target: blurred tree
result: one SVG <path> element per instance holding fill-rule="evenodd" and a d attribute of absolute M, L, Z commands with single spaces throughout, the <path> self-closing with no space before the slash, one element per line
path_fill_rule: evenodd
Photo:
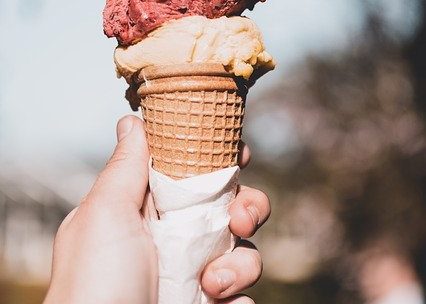
<path fill-rule="evenodd" d="M 415 100 L 424 113 L 426 112 L 426 0 L 421 0 L 421 8 L 422 22 L 415 37 L 411 43 L 407 46 L 406 51 L 408 61 L 413 72 L 414 78 L 413 84 L 415 85 L 416 98 Z"/>
<path fill-rule="evenodd" d="M 415 38 L 408 48 L 391 37 L 380 11 L 369 11 L 363 32 L 352 41 L 352 45 L 344 52 L 321 58 L 311 57 L 288 76 L 268 95 L 268 101 L 253 105 L 248 114 L 248 125 L 268 122 L 268 128 L 287 131 L 285 120 L 290 121 L 297 145 L 271 153 L 254 163 L 253 174 L 246 177 L 248 181 L 266 187 L 274 202 L 274 212 L 269 227 L 260 241 L 265 253 L 265 270 L 272 277 L 285 282 L 305 280 L 307 291 L 317 275 L 335 278 L 334 292 L 321 295 L 331 303 L 349 303 L 354 298 L 352 292 L 358 288 L 360 266 L 358 256 L 381 244 L 394 255 L 408 260 L 407 268 L 412 261 L 410 257 L 419 253 L 425 241 L 426 229 L 425 213 L 426 147 L 425 123 L 417 105 L 425 111 L 426 67 L 425 23 L 423 22 Z M 262 146 L 254 144 L 254 153 L 262 154 Z M 423 21 L 426 17 L 423 4 Z M 256 143 L 256 137 L 248 140 Z"/>
<path fill-rule="evenodd" d="M 415 37 L 411 43 L 407 45 L 405 52 L 413 74 L 413 83 L 415 91 L 415 101 L 423 114 L 422 117 L 426 122 L 426 41 L 426 0 L 421 0 L 421 8 L 422 22 L 418 31 Z M 414 254 L 414 256 L 419 274 L 421 278 L 424 289 L 426 288 L 426 234 L 423 234 L 422 241 L 418 249 Z M 423 205 L 426 205 L 426 174 L 424 170 L 423 173 L 418 177 L 420 185 L 423 185 L 421 195 L 423 201 Z"/>

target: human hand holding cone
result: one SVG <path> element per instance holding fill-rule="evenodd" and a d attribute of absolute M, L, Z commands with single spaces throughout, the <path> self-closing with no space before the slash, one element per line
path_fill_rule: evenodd
<path fill-rule="evenodd" d="M 262 75 L 274 67 L 273 59 L 264 49 L 260 33 L 252 21 L 242 17 L 222 17 L 228 4 L 230 11 L 238 7 L 238 12 L 247 0 L 223 1 L 223 14 L 206 18 L 190 11 L 199 4 L 211 14 L 208 1 L 194 0 L 190 10 L 183 10 L 181 6 L 189 1 L 182 1 L 179 12 L 187 12 L 180 16 L 164 16 L 164 24 L 150 32 L 145 31 L 143 24 L 148 23 L 149 9 L 170 5 L 168 12 L 178 1 L 169 4 L 159 1 L 129 0 L 124 8 L 121 1 L 109 0 L 104 15 L 105 32 L 111 36 L 116 36 L 120 43 L 114 57 L 118 74 L 125 77 L 130 86 L 126 96 L 135 110 L 141 105 L 152 161 L 150 172 L 150 186 L 160 218 L 151 220 L 150 225 L 159 256 L 159 303 L 214 303 L 202 292 L 199 282 L 201 272 L 207 263 L 233 249 L 234 240 L 228 228 L 229 220 L 227 208 L 236 194 L 239 170 L 237 162 L 242 131 L 246 95 L 249 87 Z M 138 2 L 145 11 L 140 16 L 143 21 L 127 20 L 129 25 L 123 27 L 123 20 L 117 20 L 117 16 L 134 16 L 132 2 Z M 141 35 L 131 42 L 129 37 L 135 38 L 135 32 Z M 249 0 L 251 6 L 258 1 Z"/>

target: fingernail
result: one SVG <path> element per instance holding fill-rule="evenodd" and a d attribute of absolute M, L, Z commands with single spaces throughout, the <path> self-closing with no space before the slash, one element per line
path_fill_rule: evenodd
<path fill-rule="evenodd" d="M 260 217 L 259 212 L 257 208 L 251 205 L 250 205 L 246 207 L 249 214 L 252 219 L 254 226 L 257 227 L 260 223 Z"/>
<path fill-rule="evenodd" d="M 220 291 L 221 293 L 225 291 L 231 287 L 236 281 L 236 276 L 235 272 L 232 271 L 227 269 L 222 269 L 215 271 L 215 273 L 218 283 L 220 287 Z"/>
<path fill-rule="evenodd" d="M 120 141 L 126 137 L 131 131 L 133 127 L 133 119 L 129 118 L 131 117 L 126 117 L 124 118 L 123 118 L 119 121 L 117 129 L 117 135 L 118 141 Z"/>

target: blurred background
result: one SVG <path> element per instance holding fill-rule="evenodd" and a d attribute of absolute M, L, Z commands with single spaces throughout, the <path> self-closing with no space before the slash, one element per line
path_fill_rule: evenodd
<path fill-rule="evenodd" d="M 249 292 L 258 303 L 321 304 L 326 303 L 422 304 L 426 272 L 426 138 L 425 127 L 426 99 L 426 0 L 271 0 L 246 14 L 256 21 L 263 32 L 268 51 L 277 59 L 277 69 L 260 80 L 250 94 L 248 102 L 245 137 L 253 151 L 253 161 L 242 177 L 244 183 L 265 190 L 270 196 L 273 208 L 271 219 L 254 239 L 264 258 L 264 275 L 260 283 Z M 116 42 L 103 36 L 101 12 L 105 1 L 0 0 L 0 199 L 0 304 L 41 303 L 49 278 L 53 237 L 60 222 L 85 194 L 109 157 L 115 144 L 115 123 L 121 117 L 131 111 L 124 98 L 125 82 L 115 78 L 112 54 Z"/>

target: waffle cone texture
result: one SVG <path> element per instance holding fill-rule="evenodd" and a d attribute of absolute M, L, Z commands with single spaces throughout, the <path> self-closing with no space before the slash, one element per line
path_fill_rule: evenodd
<path fill-rule="evenodd" d="M 153 167 L 157 171 L 174 179 L 181 179 L 203 174 L 238 165 L 239 145 L 241 140 L 247 90 L 247 85 L 243 80 L 226 71 L 221 64 L 184 64 L 182 65 L 156 66 L 145 68 L 139 73 L 137 81 L 140 85 L 138 90 Z"/>

